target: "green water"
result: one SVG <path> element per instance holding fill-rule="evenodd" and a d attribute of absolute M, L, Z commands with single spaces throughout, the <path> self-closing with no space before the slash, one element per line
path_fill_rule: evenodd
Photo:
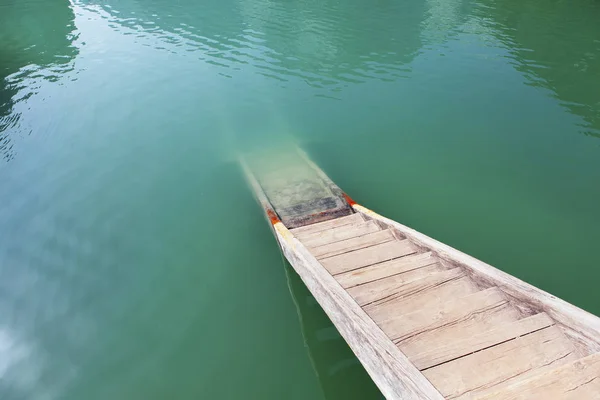
<path fill-rule="evenodd" d="M 236 151 L 263 147 L 289 137 L 300 144 L 335 181 L 359 202 L 471 254 L 599 315 L 598 283 L 600 276 L 600 27 L 600 4 L 593 0 L 410 0 L 406 1 L 150 0 L 0 0 L 0 396 L 3 400 L 198 399 L 377 399 L 381 397 L 293 271 L 285 263 L 235 161 Z"/>

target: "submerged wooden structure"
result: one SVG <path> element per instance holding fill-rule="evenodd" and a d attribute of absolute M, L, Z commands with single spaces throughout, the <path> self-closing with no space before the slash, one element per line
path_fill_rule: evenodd
<path fill-rule="evenodd" d="M 274 167 L 241 160 L 248 180 L 273 227 L 273 231 L 285 256 L 349 345 L 373 380 L 387 399 L 600 399 L 600 318 L 595 316 L 472 257 L 397 222 L 384 217 L 352 201 L 299 149 L 295 154 L 287 154 Z"/>

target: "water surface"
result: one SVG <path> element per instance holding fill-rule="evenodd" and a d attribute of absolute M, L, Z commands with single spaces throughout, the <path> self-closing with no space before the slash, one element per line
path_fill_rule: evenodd
<path fill-rule="evenodd" d="M 325 171 L 357 201 L 471 254 L 598 315 L 600 213 L 600 4 L 593 0 L 557 1 L 433 0 L 383 1 L 167 0 L 0 0 L 0 357 L 0 399 L 106 399 L 380 399 L 380 395 L 301 282 L 283 260 L 235 161 L 236 152 L 290 140 L 300 143 Z"/>

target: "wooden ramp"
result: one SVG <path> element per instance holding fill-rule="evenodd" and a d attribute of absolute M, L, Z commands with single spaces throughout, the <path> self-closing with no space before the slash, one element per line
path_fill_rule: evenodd
<path fill-rule="evenodd" d="M 347 196 L 339 194 L 354 213 L 290 229 L 282 223 L 259 182 L 246 170 L 250 183 L 273 224 L 274 232 L 285 255 L 342 335 L 387 399 L 600 399 L 600 319 L 582 310 L 484 263 L 396 222 L 381 216 L 355 203 Z M 319 178 L 329 184 L 328 178 L 307 159 L 307 163 L 317 170 Z"/>

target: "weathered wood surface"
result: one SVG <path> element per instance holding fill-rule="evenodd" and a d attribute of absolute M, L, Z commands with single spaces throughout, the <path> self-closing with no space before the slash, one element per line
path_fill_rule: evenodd
<path fill-rule="evenodd" d="M 528 335 L 518 338 L 439 366 L 423 371 L 425 375 L 442 394 L 448 399 L 460 398 L 464 396 L 473 396 L 477 392 L 511 380 L 520 380 L 533 370 L 540 371 L 546 368 L 552 368 L 577 359 L 578 357 L 573 346 L 557 327 L 550 327 Z"/>
<path fill-rule="evenodd" d="M 350 215 L 314 224 L 310 224 L 295 228 L 294 235 L 300 238 L 307 239 L 316 237 L 324 232 L 334 228 L 342 227 L 347 225 L 364 223 L 365 219 L 359 213 Z"/>
<path fill-rule="evenodd" d="M 520 380 L 511 380 L 502 385 L 498 385 L 492 389 L 473 397 L 466 397 L 466 399 L 491 400 L 529 400 L 533 399 L 548 400 L 600 400 L 600 352 L 566 364 L 554 369 L 546 369 L 541 372 L 530 375 L 528 379 Z"/>
<path fill-rule="evenodd" d="M 383 394 L 389 399 L 432 399 L 441 400 L 444 399 L 425 377 L 387 337 L 375 323 L 309 251 L 287 229 L 282 223 L 275 223 L 275 230 L 278 241 L 285 255 L 356 355 Z"/>
<path fill-rule="evenodd" d="M 362 268 L 337 275 L 336 278 L 343 287 L 347 288 L 372 282 L 385 278 L 437 263 L 439 261 L 434 257 L 430 251 L 425 253 L 412 255 Z"/>
<path fill-rule="evenodd" d="M 474 320 L 489 322 L 496 319 L 500 322 L 511 322 L 517 318 L 516 313 L 511 312 L 511 307 L 503 293 L 495 288 L 485 290 L 456 299 L 449 299 L 440 308 L 435 307 L 417 310 L 383 321 L 380 325 L 384 331 L 388 333 L 394 342 L 399 343 L 421 334 L 466 322 Z"/>
<path fill-rule="evenodd" d="M 511 294 L 486 279 L 478 279 L 471 270 L 458 263 L 439 256 L 439 249 L 430 247 L 399 230 L 393 236 L 384 236 L 386 224 L 380 224 L 383 230 L 331 243 L 308 248 L 330 274 L 409 360 L 434 386 L 447 399 L 471 399 L 507 382 L 517 382 L 539 372 L 577 359 L 586 353 L 579 350 L 557 322 L 541 309 L 538 314 L 528 304 L 524 305 Z M 349 224 L 329 230 L 342 231 Z M 322 229 L 319 234 L 327 235 L 328 229 Z"/>
<path fill-rule="evenodd" d="M 381 230 L 372 233 L 324 245 L 312 248 L 311 253 L 319 259 L 322 259 L 361 249 L 373 246 L 374 245 L 391 241 L 396 238 L 390 230 Z"/>
<path fill-rule="evenodd" d="M 414 343 L 407 343 L 401 346 L 403 353 L 407 355 L 417 367 L 422 370 L 430 368 L 500 344 L 530 333 L 552 326 L 554 322 L 544 313 L 505 324 L 499 325 L 486 330 L 481 330 L 473 335 L 466 335 L 454 329 L 454 337 L 450 339 L 441 335 L 431 335 L 434 336 Z"/>
<path fill-rule="evenodd" d="M 340 241 L 345 240 L 375 232 L 382 230 L 374 221 L 363 221 L 361 222 L 342 226 L 338 228 L 318 232 L 302 237 L 302 235 L 295 235 L 301 239 L 305 246 L 310 247 L 317 247 L 322 245 L 331 244 Z"/>
<path fill-rule="evenodd" d="M 366 217 L 380 222 L 396 230 L 417 245 L 435 252 L 438 257 L 452 264 L 461 266 L 470 272 L 473 277 L 486 285 L 499 287 L 523 307 L 530 308 L 531 313 L 545 312 L 565 328 L 565 333 L 578 343 L 579 350 L 587 350 L 587 355 L 600 351 L 600 318 L 500 270 L 477 259 L 397 222 L 382 216 L 363 206 L 356 204 L 352 208 Z"/>
<path fill-rule="evenodd" d="M 354 251 L 328 258 L 321 261 L 323 265 L 330 273 L 334 275 L 386 261 L 406 255 L 415 253 L 417 251 L 408 240 L 396 241 L 387 242 L 372 246 L 367 248 Z"/>
<path fill-rule="evenodd" d="M 363 308 L 374 318 L 378 318 L 382 320 L 391 318 L 400 313 L 405 313 L 417 310 L 426 309 L 430 307 L 439 307 L 450 299 L 459 298 L 472 293 L 478 292 L 479 290 L 468 277 L 466 277 L 460 269 L 451 269 L 438 274 L 434 274 L 418 281 L 411 282 L 396 296 L 391 297 L 365 303 Z"/>
<path fill-rule="evenodd" d="M 346 199 L 356 213 L 288 230 L 277 218 L 270 217 L 275 235 L 285 255 L 387 399 L 529 399 L 596 398 L 600 377 L 597 356 L 584 357 L 600 351 L 600 319 L 463 253 L 352 202 L 315 165 L 308 162 L 331 193 Z M 274 214 L 270 201 L 264 193 L 257 196 L 267 213 Z M 263 191 L 258 181 L 249 179 L 254 190 Z"/>
<path fill-rule="evenodd" d="M 371 310 L 378 307 L 403 299 L 413 298 L 413 296 L 429 291 L 435 290 L 446 283 L 459 280 L 465 276 L 464 272 L 458 268 L 452 269 L 430 274 L 423 278 L 418 280 L 410 280 L 398 286 L 381 287 L 385 290 L 368 290 L 371 285 L 371 284 L 364 285 L 367 289 L 366 291 L 362 285 L 348 290 L 355 298 L 357 302 L 367 310 Z M 403 274 L 392 277 L 393 282 L 399 282 L 398 278 L 401 278 Z M 381 284 L 379 280 L 372 283 L 375 284 Z"/>

